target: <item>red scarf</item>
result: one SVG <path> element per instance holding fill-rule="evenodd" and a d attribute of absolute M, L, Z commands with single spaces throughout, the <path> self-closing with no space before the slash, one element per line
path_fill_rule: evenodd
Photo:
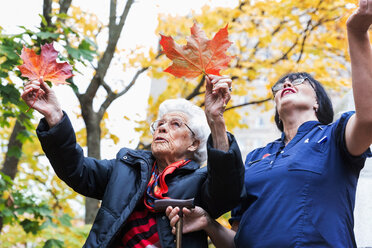
<path fill-rule="evenodd" d="M 157 166 L 155 161 L 152 170 L 152 174 L 149 182 L 147 188 L 144 198 L 144 203 L 147 208 L 152 212 L 155 212 L 154 207 L 154 201 L 160 199 L 170 199 L 166 195 L 168 191 L 168 187 L 165 181 L 166 174 L 167 175 L 172 173 L 178 168 L 180 168 L 190 162 L 192 160 L 183 160 L 175 162 L 169 165 L 159 174 Z"/>

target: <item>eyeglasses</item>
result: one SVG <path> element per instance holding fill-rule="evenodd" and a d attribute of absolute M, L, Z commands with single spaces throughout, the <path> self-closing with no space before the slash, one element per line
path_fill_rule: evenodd
<path fill-rule="evenodd" d="M 273 95 L 275 96 L 276 93 L 284 88 L 285 80 L 284 81 L 276 84 L 271 88 L 272 90 Z M 308 78 L 306 77 L 302 78 L 298 78 L 290 82 L 293 85 L 291 86 L 296 86 L 301 84 L 305 82 Z M 314 86 L 309 82 L 312 88 L 314 88 Z"/>
<path fill-rule="evenodd" d="M 160 127 L 166 125 L 164 124 L 168 124 L 169 128 L 172 130 L 176 130 L 180 129 L 182 125 L 184 125 L 189 129 L 193 136 L 195 136 L 195 134 L 187 124 L 182 121 L 183 120 L 176 118 L 172 118 L 174 119 L 166 120 L 162 120 L 162 119 L 154 121 L 151 125 L 151 131 L 154 132 Z"/>

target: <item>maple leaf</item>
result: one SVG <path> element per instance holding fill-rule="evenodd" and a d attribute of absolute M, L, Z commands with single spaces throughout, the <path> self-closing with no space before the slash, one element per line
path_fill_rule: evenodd
<path fill-rule="evenodd" d="M 186 38 L 187 40 L 187 44 L 183 46 L 176 44 L 172 37 L 161 35 L 160 45 L 161 45 L 166 56 L 173 61 L 172 65 L 165 69 L 164 71 L 172 74 L 177 77 L 195 78 L 201 74 L 207 74 L 220 75 L 219 71 L 228 67 L 228 64 L 232 57 L 227 55 L 225 53 L 232 43 L 228 39 L 227 25 L 216 33 L 212 40 L 208 39 L 204 31 L 200 29 L 198 25 L 195 22 L 191 29 L 191 36 Z"/>
<path fill-rule="evenodd" d="M 53 83 L 57 85 L 62 84 L 69 84 L 65 80 L 73 76 L 72 72 L 72 66 L 67 63 L 68 62 L 58 63 L 56 60 L 58 56 L 58 52 L 54 48 L 52 43 L 41 46 L 41 51 L 39 56 L 31 49 L 29 49 L 24 46 L 21 52 L 20 56 L 23 62 L 23 64 L 18 67 L 23 77 L 27 77 L 30 81 L 39 80 L 48 81 Z M 40 91 L 39 89 L 36 93 L 34 101 L 26 112 L 30 110 L 36 101 L 39 96 Z"/>
<path fill-rule="evenodd" d="M 24 63 L 18 67 L 23 77 L 27 77 L 31 81 L 36 80 L 40 80 L 49 81 L 57 85 L 60 84 L 68 84 L 65 80 L 73 76 L 72 72 L 72 66 L 67 63 L 68 62 L 58 63 L 56 60 L 58 56 L 58 52 L 54 48 L 52 43 L 41 46 L 41 51 L 39 56 L 31 49 L 24 47 L 23 48 L 20 56 Z"/>

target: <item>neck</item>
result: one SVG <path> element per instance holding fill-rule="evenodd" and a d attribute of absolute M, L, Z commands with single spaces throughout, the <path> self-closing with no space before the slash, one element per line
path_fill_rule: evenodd
<path fill-rule="evenodd" d="M 315 114 L 315 111 L 313 111 L 299 112 L 286 113 L 281 115 L 281 119 L 283 124 L 283 130 L 285 134 L 285 144 L 289 143 L 294 137 L 297 133 L 299 127 L 304 123 L 308 121 L 318 121 L 318 120 Z"/>
<path fill-rule="evenodd" d="M 176 162 L 181 160 L 186 159 L 186 157 L 182 157 L 180 158 L 156 158 L 156 162 L 158 169 L 159 173 L 160 173 L 169 165 Z"/>

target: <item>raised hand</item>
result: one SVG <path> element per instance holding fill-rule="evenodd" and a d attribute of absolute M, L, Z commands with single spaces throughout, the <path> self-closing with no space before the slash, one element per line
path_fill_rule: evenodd
<path fill-rule="evenodd" d="M 214 120 L 217 118 L 222 117 L 226 106 L 231 97 L 230 92 L 232 82 L 230 78 L 225 76 L 206 75 L 206 82 L 205 105 L 205 109 L 208 121 L 209 119 Z"/>
<path fill-rule="evenodd" d="M 183 208 L 183 233 L 187 233 L 201 230 L 205 228 L 208 224 L 209 220 L 209 216 L 205 210 L 197 206 L 195 208 L 191 209 Z M 170 221 L 170 226 L 171 224 L 173 234 L 177 233 L 176 232 L 175 227 L 179 219 L 179 214 L 178 216 L 180 209 L 177 207 L 173 208 L 169 206 L 166 210 L 166 214 L 168 217 Z"/>
<path fill-rule="evenodd" d="M 347 23 L 347 27 L 349 31 L 351 31 L 361 33 L 366 33 L 372 23 L 372 0 L 360 0 L 359 2 L 359 6 L 353 14 L 348 18 Z"/>
<path fill-rule="evenodd" d="M 63 113 L 54 91 L 42 80 L 36 81 L 36 80 L 25 83 L 23 92 L 21 96 L 28 106 L 36 110 L 43 115 L 44 115 L 50 127 L 51 127 L 58 123 L 62 119 Z"/>

